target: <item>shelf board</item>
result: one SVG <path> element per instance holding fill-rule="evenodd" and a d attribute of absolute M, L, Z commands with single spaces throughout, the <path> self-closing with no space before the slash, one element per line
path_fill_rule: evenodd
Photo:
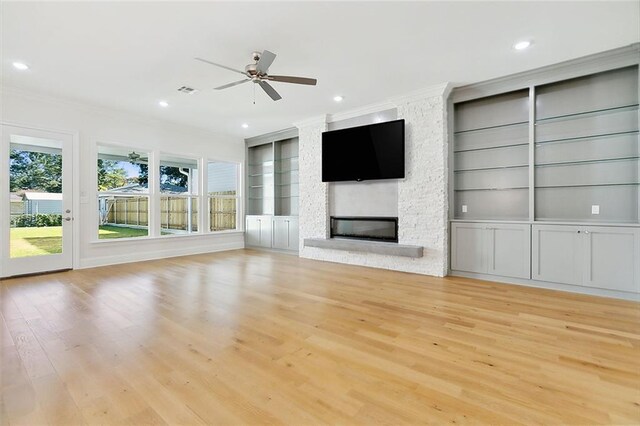
<path fill-rule="evenodd" d="M 250 174 L 249 177 L 259 177 L 272 176 L 273 174 L 273 172 L 270 172 L 268 173 Z"/>
<path fill-rule="evenodd" d="M 615 107 L 587 111 L 567 114 L 540 119 L 536 119 L 536 123 L 544 123 L 556 120 L 561 121 L 566 118 L 569 118 L 581 116 L 596 115 L 600 113 L 605 113 L 615 111 L 621 111 L 626 109 L 630 110 L 635 109 L 640 105 L 636 103 L 633 104 Z"/>
<path fill-rule="evenodd" d="M 292 170 L 281 171 L 277 171 L 274 173 L 279 174 L 283 174 L 295 172 L 299 172 L 299 169 L 290 169 Z"/>
<path fill-rule="evenodd" d="M 278 158 L 274 161 L 294 160 L 300 159 L 299 158 L 299 156 L 292 156 L 290 157 L 286 157 Z"/>
<path fill-rule="evenodd" d="M 276 198 L 299 198 L 299 195 L 293 195 L 291 196 L 276 196 Z"/>
<path fill-rule="evenodd" d="M 535 189 L 548 189 L 561 188 L 565 188 L 594 187 L 617 186 L 639 186 L 640 182 L 629 182 L 625 183 L 616 183 L 594 184 L 581 184 L 559 185 L 536 186 Z"/>
<path fill-rule="evenodd" d="M 615 158 L 599 159 L 585 160 L 571 161 L 548 163 L 536 164 L 535 167 L 563 166 L 570 165 L 592 164 L 603 163 L 619 162 L 624 161 L 636 160 L 640 159 L 640 156 L 634 156 L 630 157 L 623 157 Z"/>
<path fill-rule="evenodd" d="M 540 148 L 547 144 L 564 143 L 568 143 L 579 142 L 583 140 L 602 139 L 619 136 L 636 134 L 640 133 L 637 129 L 634 131 L 620 132 L 589 136 L 576 137 L 572 138 L 565 138 L 546 141 L 540 141 L 535 143 L 536 148 Z"/>
<path fill-rule="evenodd" d="M 528 124 L 528 121 L 523 121 L 521 122 L 509 123 L 507 124 L 491 126 L 472 129 L 465 130 L 454 132 L 454 135 L 487 130 L 494 129 L 504 128 L 517 126 L 526 125 Z"/>
<path fill-rule="evenodd" d="M 249 200 L 262 200 L 267 199 L 267 200 L 275 198 L 271 196 L 269 197 L 248 197 Z"/>
<path fill-rule="evenodd" d="M 480 151 L 496 149 L 512 147 L 521 146 L 527 146 L 530 144 L 527 142 L 523 143 L 511 144 L 497 146 L 493 146 L 480 148 L 476 148 L 460 150 L 454 150 L 454 153 L 468 152 L 475 151 Z"/>
<path fill-rule="evenodd" d="M 249 163 L 248 166 L 257 167 L 273 166 L 274 160 L 269 160 L 262 163 Z"/>
<path fill-rule="evenodd" d="M 521 168 L 529 168 L 528 164 L 523 165 L 503 166 L 487 167 L 468 169 L 462 169 L 454 170 L 454 173 L 463 172 L 475 171 L 492 170 L 508 169 Z"/>
<path fill-rule="evenodd" d="M 493 191 L 514 190 L 518 190 L 527 189 L 528 191 L 529 187 L 527 186 L 522 186 L 518 187 L 512 187 L 490 188 L 479 188 L 459 189 L 455 189 L 453 190 L 457 192 L 470 191 Z"/>
<path fill-rule="evenodd" d="M 300 183 L 298 182 L 292 182 L 290 183 L 276 184 L 276 186 L 288 186 L 297 185 Z"/>

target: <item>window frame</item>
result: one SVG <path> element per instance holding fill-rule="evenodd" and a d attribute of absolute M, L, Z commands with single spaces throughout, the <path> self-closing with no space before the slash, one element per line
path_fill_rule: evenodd
<path fill-rule="evenodd" d="M 203 157 L 194 155 L 184 154 L 176 154 L 166 151 L 159 151 L 157 158 L 156 170 L 157 174 L 156 184 L 158 189 L 157 208 L 159 217 L 158 224 L 159 228 L 157 236 L 163 238 L 171 237 L 199 235 L 203 234 L 203 223 L 201 211 L 202 209 L 202 189 L 203 175 L 202 171 Z M 163 156 L 187 160 L 195 161 L 197 173 L 195 180 L 197 183 L 198 193 L 193 193 L 192 187 L 188 188 L 188 192 L 184 193 L 170 193 L 162 192 L 160 180 L 162 176 L 160 173 L 160 166 L 162 168 Z M 188 204 L 193 199 L 197 200 L 196 231 L 192 231 L 193 225 L 183 233 L 179 232 L 174 233 L 162 234 L 163 230 L 168 228 L 163 228 L 162 209 L 162 198 L 177 198 L 186 199 Z"/>
<path fill-rule="evenodd" d="M 100 191 L 98 188 L 98 170 L 97 163 L 99 159 L 101 147 L 120 149 L 124 151 L 135 151 L 141 153 L 147 154 L 148 178 L 150 183 L 153 174 L 150 167 L 153 161 L 154 155 L 154 151 L 147 148 L 137 147 L 132 147 L 129 145 L 113 143 L 96 142 L 95 147 L 95 153 L 93 165 L 94 169 L 93 175 L 95 179 L 93 185 L 96 195 L 94 198 L 95 205 L 93 211 L 96 216 L 94 223 L 97 225 L 95 235 L 96 241 L 100 243 L 118 241 L 136 241 L 142 239 L 148 239 L 153 237 L 153 230 L 152 226 L 153 220 L 153 191 L 152 186 L 149 182 L 147 192 L 136 194 L 129 194 L 111 191 Z M 122 198 L 147 198 L 147 236 L 129 237 L 108 239 L 100 239 L 99 234 L 101 218 L 99 212 L 100 204 L 99 200 L 101 196 L 110 196 Z"/>
<path fill-rule="evenodd" d="M 203 200 L 206 204 L 206 209 L 202 209 L 206 215 L 204 222 L 206 226 L 206 231 L 211 234 L 215 234 L 233 232 L 244 232 L 242 217 L 243 199 L 242 162 L 225 160 L 221 160 L 209 158 L 205 158 L 203 168 L 203 192 L 202 190 Z M 236 167 L 236 195 L 224 195 L 210 196 L 209 193 L 208 182 L 209 184 L 208 175 L 209 163 L 219 163 L 234 164 Z M 235 229 L 228 229 L 215 231 L 211 230 L 211 209 L 210 198 L 236 199 L 236 225 Z"/>

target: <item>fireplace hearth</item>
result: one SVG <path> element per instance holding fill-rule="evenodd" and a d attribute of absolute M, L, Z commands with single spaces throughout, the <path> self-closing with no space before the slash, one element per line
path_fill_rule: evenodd
<path fill-rule="evenodd" d="M 360 240 L 390 242 L 398 243 L 398 217 L 340 217 L 332 216 L 330 219 L 330 234 L 331 238 L 344 238 Z"/>

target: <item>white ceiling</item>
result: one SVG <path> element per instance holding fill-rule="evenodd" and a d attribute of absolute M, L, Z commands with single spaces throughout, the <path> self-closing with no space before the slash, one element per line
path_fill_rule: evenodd
<path fill-rule="evenodd" d="M 493 78 L 621 46 L 640 41 L 640 2 L 325 2 L 222 2 L 105 2 L 99 3 L 1 2 L 3 85 L 74 99 L 245 137 L 290 127 L 293 122 L 324 113 L 334 113 L 359 107 L 446 81 L 459 85 Z M 272 83 L 285 99 L 274 103 L 257 87 L 255 106 L 252 102 L 254 85 L 250 83 L 218 92 L 211 88 L 240 79 L 238 74 L 193 61 L 196 55 L 240 69 L 250 62 L 251 51 L 269 49 L 278 55 L 269 72 L 278 74 L 318 77 L 317 87 Z M 531 38 L 535 44 L 525 52 L 513 51 L 513 42 Z M 183 84 L 200 89 L 195 95 L 184 95 L 175 90 Z M 31 67 L 26 73 L 15 70 L 11 64 L 22 60 Z M 163 98 L 171 107 L 162 110 L 156 103 Z M 339 93 L 346 98 L 340 105 L 331 99 Z M 246 121 L 250 128 L 240 128 Z"/>

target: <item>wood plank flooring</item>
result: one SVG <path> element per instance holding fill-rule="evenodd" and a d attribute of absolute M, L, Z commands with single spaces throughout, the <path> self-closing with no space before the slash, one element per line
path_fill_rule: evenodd
<path fill-rule="evenodd" d="M 2 393 L 0 423 L 9 425 L 70 424 L 285 424 L 296 425 L 341 424 L 640 424 L 640 307 L 638 303 L 458 278 L 440 278 L 306 260 L 292 256 L 249 250 L 241 250 L 0 281 Z"/>

